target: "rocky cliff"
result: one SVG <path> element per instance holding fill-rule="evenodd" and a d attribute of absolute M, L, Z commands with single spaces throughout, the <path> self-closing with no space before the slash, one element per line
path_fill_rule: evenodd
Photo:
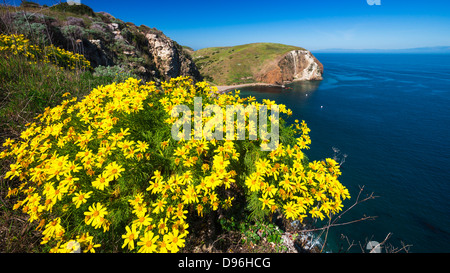
<path fill-rule="evenodd" d="M 260 74 L 255 77 L 257 81 L 272 84 L 282 84 L 294 81 L 309 80 L 322 80 L 323 66 L 308 50 L 292 50 L 284 55 L 280 58 L 266 65 L 263 69 Z"/>
<path fill-rule="evenodd" d="M 153 56 L 153 60 L 159 70 L 166 79 L 179 76 L 180 75 L 193 77 L 195 79 L 200 79 L 201 77 L 200 73 L 189 55 L 184 52 L 181 46 L 166 36 L 161 32 L 154 31 L 146 34 L 145 36 L 149 44 L 149 53 Z"/>
<path fill-rule="evenodd" d="M 0 15 L 0 30 L 4 32 L 21 33 L 25 35 L 35 43 L 54 44 L 67 50 L 82 54 L 89 60 L 94 68 L 100 66 L 118 66 L 145 80 L 160 81 L 168 80 L 173 77 L 182 76 L 190 76 L 196 81 L 202 80 L 200 73 L 191 59 L 190 55 L 183 51 L 182 47 L 158 30 L 144 25 L 137 26 L 130 22 L 125 22 L 105 12 L 95 12 L 89 7 L 83 4 L 71 6 L 63 3 L 49 7 L 44 7 L 37 4 L 12 8 L 6 7 Z"/>

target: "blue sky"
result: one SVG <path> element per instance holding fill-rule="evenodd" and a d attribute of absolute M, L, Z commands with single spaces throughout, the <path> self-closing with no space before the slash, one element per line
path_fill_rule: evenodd
<path fill-rule="evenodd" d="M 257 42 L 273 42 L 301 46 L 311 50 L 334 48 L 359 49 L 391 49 L 450 45 L 450 0 L 380 0 L 381 5 L 369 5 L 366 0 L 287 0 L 257 1 L 235 0 L 217 1 L 159 0 L 155 1 L 121 0 L 81 0 L 81 2 L 93 8 L 96 12 L 105 11 L 124 21 L 132 22 L 138 25 L 142 24 L 162 30 L 165 34 L 179 43 L 197 49 L 214 46 L 229 46 Z M 32 0 L 41 4 L 55 3 L 55 0 Z M 10 0 L 9 2 L 21 2 L 18 0 Z"/>

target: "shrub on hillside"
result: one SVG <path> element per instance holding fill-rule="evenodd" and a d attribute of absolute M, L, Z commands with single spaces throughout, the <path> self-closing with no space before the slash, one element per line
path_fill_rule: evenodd
<path fill-rule="evenodd" d="M 4 179 L 20 179 L 21 185 L 9 189 L 8 196 L 18 196 L 19 200 L 14 207 L 29 215 L 29 222 L 36 223 L 37 229 L 42 230 L 42 243 L 50 252 L 69 252 L 79 247 L 85 252 L 126 250 L 132 252 L 177 252 L 184 247 L 193 224 L 189 220 L 196 215 L 203 217 L 219 210 L 224 214 L 232 207 L 244 202 L 240 215 L 253 214 L 264 216 L 276 212 L 283 214 L 287 219 L 324 218 L 342 210 L 342 200 L 349 197 L 348 190 L 337 180 L 340 174 L 339 165 L 332 159 L 309 162 L 302 150 L 307 149 L 310 142 L 307 124 L 295 122 L 295 127 L 285 125 L 284 119 L 293 113 L 280 104 L 280 143 L 275 150 L 268 152 L 261 151 L 262 139 L 235 141 L 230 140 L 182 139 L 177 141 L 172 138 L 172 125 L 179 119 L 171 113 L 175 105 L 183 104 L 193 110 L 194 98 L 201 97 L 204 105 L 214 104 L 224 111 L 227 105 L 252 105 L 258 107 L 275 105 L 271 100 L 255 103 L 254 98 L 242 98 L 237 94 L 218 94 L 216 89 L 203 82 L 195 84 L 184 76 L 162 83 L 161 90 L 152 83 L 142 84 L 132 77 L 125 82 L 98 87 L 80 101 L 66 93 L 67 98 L 58 106 L 49 108 L 23 131 L 18 141 L 7 139 L 3 146 L 7 148 L 0 153 L 0 158 L 7 158 L 13 161 Z M 200 121 L 203 126 L 215 117 L 204 115 Z M 248 133 L 253 130 L 251 126 L 234 122 Z"/>
<path fill-rule="evenodd" d="M 83 28 L 85 27 L 84 20 L 80 18 L 74 17 L 69 16 L 68 18 L 67 16 L 66 23 L 67 25 L 78 26 Z"/>
<path fill-rule="evenodd" d="M 127 80 L 128 78 L 132 77 L 137 78 L 137 76 L 128 71 L 125 67 L 118 65 L 114 66 L 99 66 L 94 69 L 94 76 L 99 77 L 105 77 L 110 78 L 112 82 L 123 82 Z"/>
<path fill-rule="evenodd" d="M 31 44 L 29 40 L 23 35 L 14 35 L 16 34 L 8 35 L 0 34 L 0 54 L 4 54 L 6 58 L 8 58 L 7 54 L 19 55 L 23 56 L 31 61 L 41 61 L 45 63 L 52 63 L 62 68 L 75 69 L 90 69 L 91 67 L 89 61 L 85 59 L 83 55 L 71 52 L 52 45 L 43 47 L 41 46 Z"/>

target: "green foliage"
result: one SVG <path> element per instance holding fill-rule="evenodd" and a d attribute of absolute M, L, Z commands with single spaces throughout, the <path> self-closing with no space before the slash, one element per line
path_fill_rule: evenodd
<path fill-rule="evenodd" d="M 91 39 L 98 39 L 102 40 L 106 43 L 107 43 L 111 42 L 114 38 L 114 36 L 112 32 L 108 31 L 108 27 L 106 23 L 102 22 L 93 22 L 88 29 L 86 27 L 85 31 L 88 35 L 90 40 Z"/>
<path fill-rule="evenodd" d="M 249 214 L 248 219 L 251 220 L 263 221 L 269 214 L 269 209 L 267 208 L 263 210 L 262 208 L 261 210 L 261 203 L 258 198 L 258 195 L 255 193 L 250 193 L 248 196 L 248 201 L 247 208 L 250 213 Z"/>
<path fill-rule="evenodd" d="M 114 65 L 116 66 L 99 66 L 94 69 L 94 74 L 92 74 L 96 77 L 106 78 L 110 80 L 112 82 L 123 82 L 129 78 L 132 77 L 136 77 L 134 78 L 138 77 L 132 73 L 122 66 L 118 65 Z"/>
<path fill-rule="evenodd" d="M 30 39 L 36 44 L 48 44 L 49 38 L 46 32 L 47 28 L 45 21 L 47 18 L 43 15 L 38 13 L 22 12 L 18 12 L 11 15 L 12 19 L 13 17 L 12 23 L 7 26 L 14 32 L 23 34 Z"/>
<path fill-rule="evenodd" d="M 28 8 L 26 7 L 37 8 L 41 6 L 37 3 L 29 1 L 26 1 L 22 0 L 20 6 L 21 7 Z"/>
<path fill-rule="evenodd" d="M 65 2 L 53 6 L 49 8 L 52 10 L 63 12 L 68 12 L 81 15 L 86 15 L 90 16 L 95 17 L 96 15 L 92 9 L 88 6 L 83 4 L 77 5 L 69 5 L 69 4 Z"/>
<path fill-rule="evenodd" d="M 254 224 L 246 223 L 240 223 L 239 229 L 242 235 L 241 243 L 245 246 L 252 248 L 259 246 L 255 251 L 261 252 L 261 247 L 265 248 L 264 251 L 270 251 L 280 252 L 286 250 L 286 247 L 282 245 L 282 237 L 283 231 L 278 228 L 278 227 L 271 223 L 255 222 Z"/>
<path fill-rule="evenodd" d="M 73 39 L 82 39 L 87 37 L 86 32 L 84 28 L 76 25 L 70 25 L 66 26 L 62 26 L 61 30 L 65 37 L 69 37 Z"/>

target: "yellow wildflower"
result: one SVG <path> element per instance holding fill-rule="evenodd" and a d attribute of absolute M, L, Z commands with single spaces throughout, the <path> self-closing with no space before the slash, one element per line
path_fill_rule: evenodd
<path fill-rule="evenodd" d="M 72 202 L 75 203 L 77 209 L 78 208 L 83 204 L 86 203 L 88 198 L 89 198 L 92 193 L 92 191 L 90 191 L 86 193 L 84 193 L 80 191 L 79 193 L 75 193 L 75 197 L 72 198 Z"/>
<path fill-rule="evenodd" d="M 97 203 L 90 206 L 88 212 L 84 212 L 85 218 L 85 222 L 87 225 L 91 225 L 95 227 L 95 228 L 99 228 L 103 222 L 102 218 L 108 214 L 107 210 L 103 206 L 101 203 L 97 202 Z"/>
<path fill-rule="evenodd" d="M 140 253 L 151 253 L 156 252 L 157 245 L 156 241 L 159 239 L 159 235 L 154 236 L 154 233 L 150 231 L 147 231 L 137 244 L 139 246 L 141 246 L 139 250 L 137 251 Z"/>
<path fill-rule="evenodd" d="M 137 226 L 133 225 L 131 226 L 131 230 L 129 226 L 126 226 L 126 234 L 122 235 L 123 240 L 124 238 L 124 244 L 123 242 L 122 248 L 125 248 L 127 245 L 129 250 L 133 250 L 134 248 L 134 240 L 137 240 L 138 238 L 138 232 L 136 231 L 136 227 Z"/>

